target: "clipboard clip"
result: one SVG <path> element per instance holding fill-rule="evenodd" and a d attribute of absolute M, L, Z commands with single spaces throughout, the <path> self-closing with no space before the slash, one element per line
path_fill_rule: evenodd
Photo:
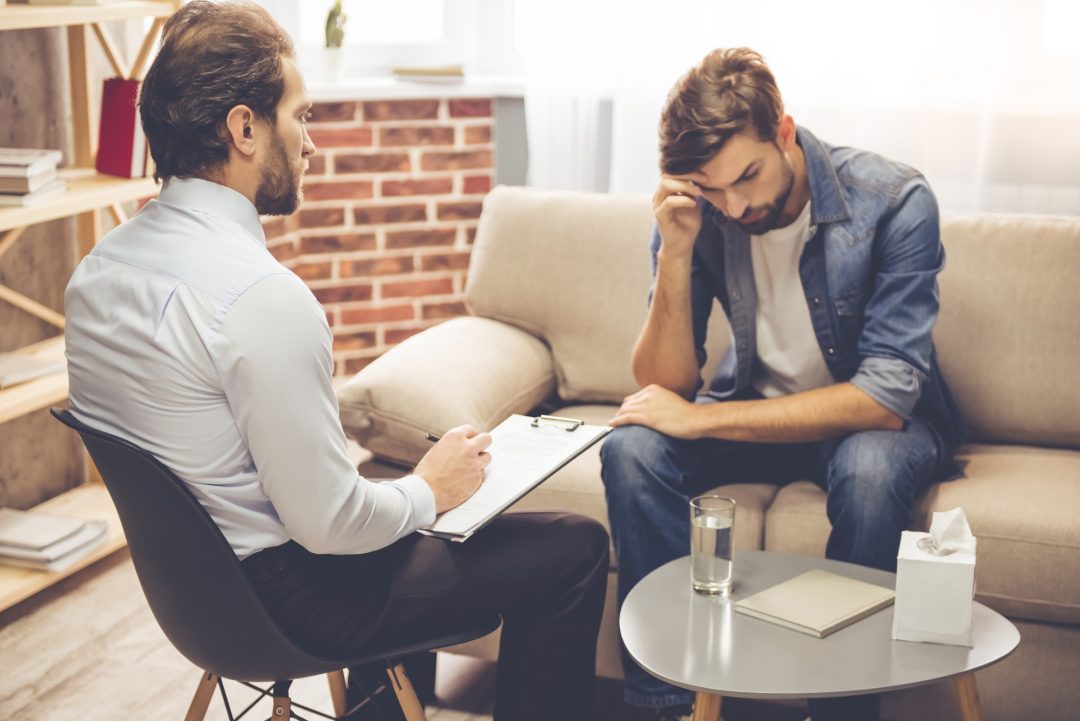
<path fill-rule="evenodd" d="M 538 428 L 545 424 L 560 426 L 568 432 L 574 432 L 577 428 L 585 425 L 583 420 L 569 418 L 549 415 L 541 415 L 534 418 L 531 423 L 531 427 Z"/>

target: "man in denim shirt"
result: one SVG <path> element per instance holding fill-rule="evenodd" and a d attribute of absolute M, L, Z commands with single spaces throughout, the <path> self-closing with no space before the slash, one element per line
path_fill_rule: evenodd
<path fill-rule="evenodd" d="M 772 74 L 759 54 L 745 48 L 713 51 L 674 86 L 661 116 L 660 133 L 662 179 L 653 201 L 657 225 L 652 242 L 654 280 L 647 319 L 633 352 L 633 370 L 643 389 L 625 399 L 611 424 L 616 427 L 602 448 L 603 474 L 618 566 L 619 603 L 644 575 L 689 551 L 688 498 L 725 483 L 811 479 L 826 488 L 831 529 L 826 557 L 894 571 L 900 534 L 909 525 L 915 498 L 952 469 L 952 453 L 964 434 L 962 423 L 937 365 L 931 336 L 939 305 L 936 278 L 944 263 L 936 201 L 925 179 L 915 170 L 865 151 L 826 145 L 786 115 Z M 627 701 L 673 718 L 688 712 L 694 695 L 649 676 L 624 653 Z M 878 719 L 877 696 L 812 701 L 814 721 Z M 726 339 L 706 338 L 707 320 L 716 299 L 730 320 L 731 340 L 716 376 L 704 391 L 700 372 L 708 350 L 722 348 Z"/>

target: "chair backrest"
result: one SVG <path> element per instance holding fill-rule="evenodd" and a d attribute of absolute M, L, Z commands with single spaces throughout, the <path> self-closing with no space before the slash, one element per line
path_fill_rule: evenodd
<path fill-rule="evenodd" d="M 239 560 L 212 519 L 180 479 L 153 456 L 128 441 L 87 426 L 67 411 L 52 409 L 53 416 L 79 433 L 100 473 L 118 511 L 138 577 L 156 621 L 177 650 L 199 668 L 227 678 L 252 681 L 274 680 L 312 675 L 340 668 L 340 663 L 310 655 L 290 641 L 277 626 L 247 580 Z"/>

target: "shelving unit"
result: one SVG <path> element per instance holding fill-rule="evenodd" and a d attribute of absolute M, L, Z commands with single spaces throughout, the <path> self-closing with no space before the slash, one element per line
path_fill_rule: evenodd
<path fill-rule="evenodd" d="M 66 27 L 68 43 L 74 137 L 72 167 L 60 172 L 68 181 L 68 190 L 57 198 L 29 207 L 0 209 L 0 258 L 16 244 L 28 226 L 74 216 L 81 257 L 91 250 L 101 235 L 100 213 L 106 210 L 118 224 L 127 219 L 122 204 L 156 195 L 157 187 L 151 178 L 127 179 L 101 175 L 93 171 L 97 134 L 97 109 L 89 106 L 89 54 L 95 38 L 116 76 L 141 79 L 164 21 L 180 6 L 179 0 L 129 1 L 97 6 L 52 6 L 0 5 L 0 31 L 52 27 Z M 91 480 L 34 508 L 39 510 L 86 518 L 102 518 L 108 522 L 108 541 L 94 553 L 65 571 L 53 573 L 0 565 L 0 611 L 7 608 L 127 545 L 108 493 L 89 462 Z M 66 370 L 0 391 L 0 424 L 63 402 L 69 394 Z M 7 302 L 57 328 L 62 334 L 15 351 L 50 358 L 63 358 L 63 314 L 0 284 L 0 302 Z M 153 18 L 153 22 L 132 62 L 127 64 L 103 22 Z"/>

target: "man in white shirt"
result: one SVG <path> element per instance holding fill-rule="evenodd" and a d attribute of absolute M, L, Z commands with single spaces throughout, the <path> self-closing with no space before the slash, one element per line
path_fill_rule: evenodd
<path fill-rule="evenodd" d="M 259 216 L 294 213 L 302 197 L 301 179 L 314 148 L 305 125 L 311 106 L 288 34 L 258 5 L 196 1 L 184 5 L 165 25 L 161 49 L 144 82 L 140 100 L 142 120 L 163 186 L 159 197 L 106 237 L 79 265 L 65 293 L 71 409 L 84 423 L 130 440 L 154 455 L 184 480 L 229 541 L 273 617 L 302 646 L 325 654 L 353 654 L 371 644 L 422 639 L 496 612 L 504 618 L 495 718 L 514 719 L 585 718 L 590 708 L 596 640 L 608 568 L 608 537 L 600 524 L 568 514 L 516 514 L 498 519 L 465 545 L 450 544 L 413 533 L 470 496 L 481 483 L 491 437 L 465 426 L 449 430 L 407 477 L 377 484 L 362 478 L 349 461 L 332 383 L 332 337 L 323 310 L 303 282 L 268 253 Z"/>

